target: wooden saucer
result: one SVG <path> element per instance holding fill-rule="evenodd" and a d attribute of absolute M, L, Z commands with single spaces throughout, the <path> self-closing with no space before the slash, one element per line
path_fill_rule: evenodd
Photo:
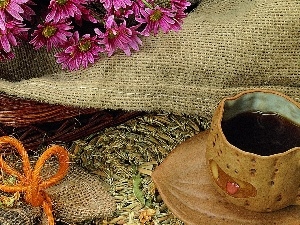
<path fill-rule="evenodd" d="M 209 132 L 205 131 L 189 139 L 181 144 L 172 151 L 164 161 L 152 174 L 152 178 L 163 200 L 170 210 L 181 220 L 186 224 L 195 225 L 209 224 L 218 225 L 243 225 L 250 224 L 269 225 L 271 224 L 300 225 L 300 206 L 291 206 L 278 211 L 267 213 L 260 213 L 246 210 L 227 202 L 214 188 L 211 183 L 212 181 L 208 174 L 205 156 L 205 145 L 208 133 Z"/>

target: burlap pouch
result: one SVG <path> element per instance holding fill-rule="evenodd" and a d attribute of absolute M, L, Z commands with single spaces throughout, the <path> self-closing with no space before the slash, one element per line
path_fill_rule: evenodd
<path fill-rule="evenodd" d="M 71 163 L 68 174 L 63 179 L 60 183 L 46 189 L 47 194 L 51 197 L 53 204 L 54 216 L 56 221 L 61 221 L 67 224 L 73 224 L 92 220 L 96 218 L 104 218 L 111 215 L 116 209 L 116 203 L 113 197 L 109 194 L 107 185 L 97 176 L 91 174 L 77 165 Z M 21 198 L 15 200 L 12 207 L 0 207 L 0 225 L 47 225 L 49 224 L 46 216 L 41 207 L 33 207 L 26 203 Z M 57 162 L 52 160 L 43 165 L 42 176 L 42 180 L 47 180 L 56 173 L 58 166 Z M 10 164 L 17 168 L 21 168 L 21 160 L 10 160 Z M 4 192 L 0 192 L 0 196 L 3 196 Z M 34 158 L 32 161 L 36 161 Z"/>
<path fill-rule="evenodd" d="M 194 12 L 190 13 L 186 19 L 182 29 L 179 33 L 161 34 L 154 37 L 143 39 L 143 46 L 139 52 L 134 52 L 130 58 L 122 54 L 117 54 L 110 58 L 103 57 L 99 62 L 88 69 L 71 73 L 63 71 L 56 65 L 52 55 L 41 51 L 36 52 L 26 45 L 19 49 L 16 60 L 10 63 L 1 63 L 0 70 L 3 80 L 0 81 L 0 90 L 9 94 L 48 102 L 85 107 L 108 108 L 114 109 L 118 108 L 134 110 L 162 110 L 202 115 L 210 117 L 218 101 L 225 96 L 234 94 L 243 90 L 253 88 L 261 88 L 274 89 L 284 93 L 299 101 L 300 85 L 299 76 L 300 4 L 299 0 L 282 0 L 278 1 L 260 0 L 203 0 Z"/>
<path fill-rule="evenodd" d="M 88 220 L 91 220 L 95 218 L 104 218 L 110 215 L 114 212 L 116 208 L 116 204 L 114 199 L 107 191 L 106 185 L 98 177 L 87 172 L 83 169 L 77 166 L 73 165 L 70 169 L 68 174 L 60 184 L 54 186 L 47 189 L 47 193 L 50 195 L 53 200 L 53 205 L 55 217 L 59 220 L 68 223 L 77 223 Z M 48 224 L 47 221 L 42 224 Z"/>
<path fill-rule="evenodd" d="M 23 204 L 19 206 L 12 208 L 4 208 L 0 210 L 0 224 L 3 225 L 29 225 L 36 224 L 42 214 L 40 208 L 34 208 L 28 205 Z"/>

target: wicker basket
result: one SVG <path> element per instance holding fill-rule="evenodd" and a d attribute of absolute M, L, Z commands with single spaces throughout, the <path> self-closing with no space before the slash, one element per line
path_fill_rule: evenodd
<path fill-rule="evenodd" d="M 135 111 L 109 110 L 91 109 L 93 108 L 86 109 L 43 103 L 32 100 L 27 100 L 6 95 L 2 93 L 0 96 L 0 102 L 1 106 L 0 111 L 0 135 L 11 135 L 19 139 L 24 145 L 26 149 L 35 151 L 39 146 L 49 144 L 55 142 L 62 142 L 67 143 L 89 135 L 107 127 L 114 126 L 142 114 L 142 112 Z"/>

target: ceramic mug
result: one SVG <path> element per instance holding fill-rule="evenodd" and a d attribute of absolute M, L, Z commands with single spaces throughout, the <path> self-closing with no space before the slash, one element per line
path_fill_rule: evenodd
<path fill-rule="evenodd" d="M 210 131 L 207 142 L 206 151 L 207 164 L 215 187 L 229 202 L 253 211 L 265 212 L 277 210 L 292 205 L 300 205 L 300 104 L 283 94 L 274 91 L 264 90 L 250 90 L 241 93 L 233 97 L 223 99 L 218 106 L 213 117 Z"/>

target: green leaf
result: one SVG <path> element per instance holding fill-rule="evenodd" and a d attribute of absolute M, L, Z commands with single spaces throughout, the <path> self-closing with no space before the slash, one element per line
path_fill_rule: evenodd
<path fill-rule="evenodd" d="M 141 189 L 142 179 L 140 175 L 140 173 L 137 173 L 139 174 L 133 176 L 133 190 L 134 194 L 138 201 L 142 203 L 144 206 L 146 203 L 146 202 L 143 191 Z"/>

